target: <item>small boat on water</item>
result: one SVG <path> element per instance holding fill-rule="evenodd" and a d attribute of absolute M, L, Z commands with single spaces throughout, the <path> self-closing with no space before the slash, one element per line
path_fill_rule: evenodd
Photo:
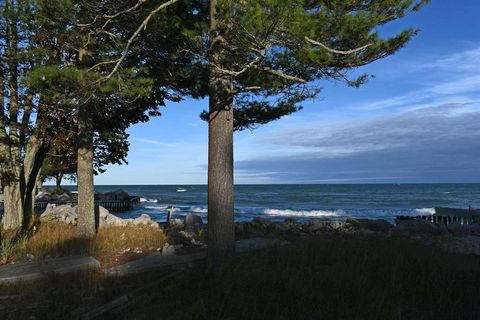
<path fill-rule="evenodd" d="M 187 190 L 187 189 L 179 187 L 177 187 L 177 192 L 186 192 Z"/>

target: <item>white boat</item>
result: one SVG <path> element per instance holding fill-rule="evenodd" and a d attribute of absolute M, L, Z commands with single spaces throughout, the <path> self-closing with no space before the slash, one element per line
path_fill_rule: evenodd
<path fill-rule="evenodd" d="M 187 190 L 187 189 L 179 187 L 177 187 L 177 192 L 186 192 Z"/>

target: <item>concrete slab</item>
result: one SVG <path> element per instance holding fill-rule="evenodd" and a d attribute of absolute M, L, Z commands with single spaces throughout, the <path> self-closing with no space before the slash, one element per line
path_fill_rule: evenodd
<path fill-rule="evenodd" d="M 92 257 L 71 257 L 67 258 L 54 259 L 37 262 L 13 264 L 2 266 L 0 268 L 0 284 L 36 280 L 44 277 L 51 273 L 62 274 L 90 269 L 98 269 L 100 266 L 100 262 Z"/>
<path fill-rule="evenodd" d="M 147 256 L 141 259 L 129 262 L 122 265 L 103 270 L 106 275 L 111 276 L 121 276 L 129 274 L 138 273 L 153 270 L 158 268 L 189 264 L 197 262 L 206 259 L 207 251 L 203 251 L 192 254 L 184 255 L 163 255 L 158 252 Z M 249 239 L 244 239 L 236 241 L 236 251 L 239 253 L 264 249 L 271 247 L 289 244 L 289 242 L 276 239 L 262 238 L 251 238 Z"/>

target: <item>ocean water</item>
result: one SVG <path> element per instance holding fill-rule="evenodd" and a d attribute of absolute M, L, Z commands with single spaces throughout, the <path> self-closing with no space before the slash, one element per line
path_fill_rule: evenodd
<path fill-rule="evenodd" d="M 393 220 L 398 215 L 416 215 L 433 214 L 435 206 L 465 208 L 471 205 L 476 208 L 480 208 L 480 184 L 385 184 L 299 185 L 288 184 L 284 185 L 235 185 L 235 220 L 244 221 L 257 217 L 278 221 L 290 218 L 305 220 L 312 218 L 335 219 L 341 220 L 350 217 Z M 191 212 L 200 215 L 203 219 L 207 220 L 207 185 L 153 185 L 137 186 L 95 186 L 96 192 L 106 192 L 122 189 L 133 195 L 142 197 L 141 205 L 132 211 L 116 214 L 122 217 L 136 217 L 144 213 L 149 214 L 155 221 L 165 221 L 168 206 L 175 206 L 174 217 L 181 217 Z M 185 188 L 186 192 L 177 192 L 177 188 Z M 75 191 L 75 186 L 70 188 Z"/>

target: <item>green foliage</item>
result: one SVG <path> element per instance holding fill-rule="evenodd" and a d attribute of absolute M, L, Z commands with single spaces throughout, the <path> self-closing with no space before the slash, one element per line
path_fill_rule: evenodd
<path fill-rule="evenodd" d="M 207 29 L 200 29 L 196 39 L 196 51 L 204 60 L 206 66 L 217 69 L 219 73 L 232 78 L 235 88 L 236 130 L 251 128 L 299 110 L 299 105 L 305 100 L 315 96 L 320 92 L 322 81 L 333 80 L 343 82 L 350 86 L 359 87 L 370 79 L 370 75 L 364 74 L 352 76 L 353 72 L 358 68 L 393 54 L 405 45 L 419 31 L 411 28 L 406 29 L 391 37 L 381 37 L 382 26 L 421 8 L 429 0 L 398 0 L 376 1 L 352 0 L 279 0 L 239 1 L 217 0 L 217 37 L 210 48 L 205 40 L 209 35 Z M 213 51 L 221 55 L 221 59 L 211 66 L 208 54 Z M 203 113 L 202 119 L 209 118 Z"/>

